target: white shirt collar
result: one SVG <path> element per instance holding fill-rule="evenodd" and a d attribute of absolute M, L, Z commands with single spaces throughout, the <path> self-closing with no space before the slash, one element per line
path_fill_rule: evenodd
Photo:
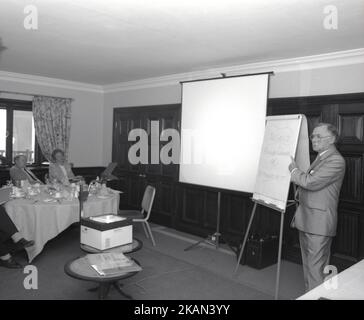
<path fill-rule="evenodd" d="M 328 149 L 324 151 L 319 154 L 319 156 L 321 156 L 325 154 L 329 149 Z"/>

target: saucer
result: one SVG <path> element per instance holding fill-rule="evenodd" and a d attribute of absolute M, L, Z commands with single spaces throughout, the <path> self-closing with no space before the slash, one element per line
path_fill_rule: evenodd
<path fill-rule="evenodd" d="M 11 197 L 14 198 L 21 198 L 25 197 L 25 193 L 21 193 L 19 194 L 12 194 Z"/>
<path fill-rule="evenodd" d="M 111 197 L 108 195 L 98 195 L 97 198 L 102 199 L 107 199 Z"/>

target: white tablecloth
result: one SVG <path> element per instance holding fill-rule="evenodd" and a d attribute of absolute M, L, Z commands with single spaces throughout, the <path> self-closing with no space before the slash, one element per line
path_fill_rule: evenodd
<path fill-rule="evenodd" d="M 298 298 L 298 300 L 317 300 L 320 298 L 324 298 L 332 300 L 364 300 L 364 259 L 357 263 L 326 281 L 326 282 L 315 288 Z M 336 287 L 335 282 L 337 285 Z"/>
<path fill-rule="evenodd" d="M 39 197 L 39 201 L 24 199 L 16 199 L 9 201 L 5 204 L 5 208 L 8 214 L 24 238 L 35 241 L 35 245 L 26 249 L 30 263 L 42 250 L 46 243 L 66 229 L 72 224 L 79 221 L 79 200 L 75 199 L 71 201 L 63 200 L 59 203 L 57 202 L 47 203 L 43 201 L 45 197 Z M 87 217 L 110 213 L 116 214 L 118 212 L 120 196 L 118 192 L 114 191 L 111 195 L 106 198 L 99 198 L 95 196 L 90 196 L 84 204 L 84 216 Z"/>

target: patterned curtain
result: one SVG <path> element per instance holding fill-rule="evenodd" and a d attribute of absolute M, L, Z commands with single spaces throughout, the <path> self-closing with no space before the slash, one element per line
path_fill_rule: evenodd
<path fill-rule="evenodd" d="M 68 151 L 70 135 L 71 121 L 71 105 L 72 99 L 58 98 L 39 96 L 35 96 L 33 100 L 33 112 L 35 131 L 38 142 L 44 156 L 51 162 L 51 154 L 54 149 L 58 148 L 64 150 L 66 159 L 68 159 Z"/>

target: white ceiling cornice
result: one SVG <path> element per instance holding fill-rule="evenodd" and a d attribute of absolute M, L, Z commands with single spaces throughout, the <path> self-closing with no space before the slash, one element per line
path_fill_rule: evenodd
<path fill-rule="evenodd" d="M 49 87 L 67 89 L 85 91 L 90 92 L 103 93 L 103 89 L 102 86 L 85 83 L 53 78 L 32 75 L 26 74 L 14 73 L 0 70 L 0 80 L 33 85 L 47 86 Z"/>
<path fill-rule="evenodd" d="M 364 63 L 364 48 L 317 55 L 277 60 L 239 65 L 228 67 L 210 69 L 202 71 L 176 74 L 133 81 L 117 83 L 103 86 L 104 93 L 108 93 L 147 88 L 175 85 L 182 81 L 196 80 L 213 77 L 217 77 L 224 73 L 228 76 L 243 74 L 267 72 L 272 71 L 276 73 L 298 71 L 347 65 Z"/>
<path fill-rule="evenodd" d="M 0 70 L 0 80 L 35 85 L 66 89 L 100 93 L 108 93 L 131 90 L 148 88 L 175 85 L 182 81 L 196 80 L 204 78 L 217 77 L 224 73 L 228 76 L 272 71 L 276 73 L 298 71 L 347 65 L 364 63 L 364 48 L 359 49 L 309 56 L 246 64 L 227 67 L 217 68 L 194 72 L 176 74 L 139 80 L 117 83 L 104 86 L 53 78 L 8 72 Z"/>

